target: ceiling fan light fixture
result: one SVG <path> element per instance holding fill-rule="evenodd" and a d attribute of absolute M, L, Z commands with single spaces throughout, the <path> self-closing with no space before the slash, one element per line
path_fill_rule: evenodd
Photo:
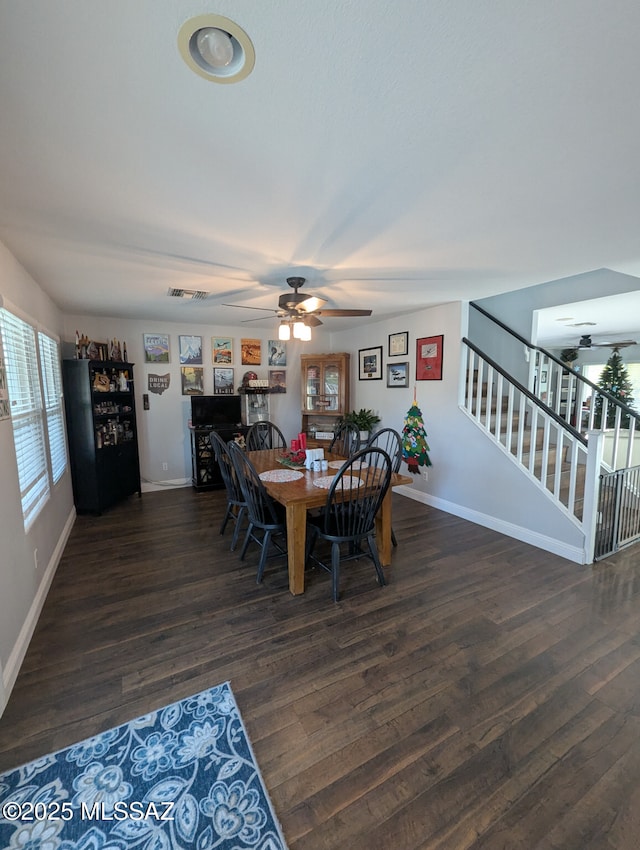
<path fill-rule="evenodd" d="M 252 42 L 242 28 L 228 18 L 213 14 L 195 16 L 186 21 L 179 30 L 178 37 L 179 51 L 187 65 L 198 75 L 213 82 L 224 83 L 234 83 L 246 78 L 251 72 L 255 64 L 255 52 Z"/>
<path fill-rule="evenodd" d="M 305 326 L 304 321 L 297 319 L 293 321 L 293 337 L 296 339 L 302 340 L 303 338 Z"/>
<path fill-rule="evenodd" d="M 300 336 L 301 341 L 310 341 L 312 337 L 311 327 L 303 323 L 303 328 L 301 338 Z"/>
<path fill-rule="evenodd" d="M 291 336 L 291 329 L 289 323 L 285 321 L 282 321 L 279 326 L 278 333 L 278 339 L 281 341 L 286 341 L 290 340 Z"/>

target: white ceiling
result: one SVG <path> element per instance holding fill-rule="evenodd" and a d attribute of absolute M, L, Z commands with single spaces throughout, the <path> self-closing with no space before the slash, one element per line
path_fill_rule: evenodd
<path fill-rule="evenodd" d="M 479 298 L 603 267 L 632 274 L 640 273 L 639 62 L 640 4 L 635 0 L 541 0 L 522 4 L 503 0 L 326 0 L 322 2 L 234 0 L 64 0 L 0 0 L 0 238 L 65 312 L 237 324 L 249 311 L 219 306 L 223 303 L 272 308 L 291 274 L 306 276 L 308 291 L 326 297 L 330 308 L 372 308 L 376 319 L 447 301 Z M 193 74 L 177 51 L 177 33 L 186 18 L 206 12 L 225 14 L 246 30 L 256 50 L 253 74 L 235 85 L 218 85 Z M 207 300 L 186 302 L 166 297 L 168 286 L 209 291 Z M 347 327 L 348 319 L 326 319 L 328 329 Z"/>
<path fill-rule="evenodd" d="M 593 343 L 603 344 L 607 342 L 632 341 L 640 344 L 640 288 L 638 291 L 583 301 L 578 301 L 537 311 L 537 343 L 543 347 L 575 347 L 584 333 L 590 335 Z"/>

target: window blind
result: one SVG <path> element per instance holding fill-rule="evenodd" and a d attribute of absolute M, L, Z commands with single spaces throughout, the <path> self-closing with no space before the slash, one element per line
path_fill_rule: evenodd
<path fill-rule="evenodd" d="M 33 327 L 3 308 L 0 312 L 0 327 L 3 338 L 5 364 L 23 513 L 25 530 L 30 526 L 49 496 L 49 482 L 43 422 L 43 415 L 36 345 L 36 335 Z"/>
<path fill-rule="evenodd" d="M 43 332 L 39 332 L 38 337 L 42 382 L 44 397 L 49 447 L 49 457 L 53 482 L 57 482 L 65 471 L 67 463 L 67 458 L 64 425 L 62 380 L 60 366 L 58 342 Z"/>

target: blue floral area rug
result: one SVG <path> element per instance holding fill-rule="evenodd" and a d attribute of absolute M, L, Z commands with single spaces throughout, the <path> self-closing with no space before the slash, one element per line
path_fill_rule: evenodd
<path fill-rule="evenodd" d="M 231 688 L 228 682 L 165 707 L 57 752 L 0 775 L 0 847 L 10 850 L 179 850 L 247 850 L 286 850 L 286 845 L 264 785 Z"/>

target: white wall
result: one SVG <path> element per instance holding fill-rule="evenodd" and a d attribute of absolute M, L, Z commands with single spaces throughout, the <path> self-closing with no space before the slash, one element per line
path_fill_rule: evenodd
<path fill-rule="evenodd" d="M 24 532 L 11 420 L 1 420 L 0 428 L 0 538 L 2 542 L 0 558 L 0 665 L 3 681 L 0 691 L 0 713 L 3 709 L 2 694 L 7 698 L 15 680 L 50 582 L 75 516 L 70 476 L 68 469 L 53 489 L 51 496 L 28 532 Z M 0 242 L 0 294 L 20 311 L 56 335 L 62 335 L 62 316 L 56 307 L 4 246 Z M 39 567 L 35 568 L 34 549 L 38 549 Z"/>

